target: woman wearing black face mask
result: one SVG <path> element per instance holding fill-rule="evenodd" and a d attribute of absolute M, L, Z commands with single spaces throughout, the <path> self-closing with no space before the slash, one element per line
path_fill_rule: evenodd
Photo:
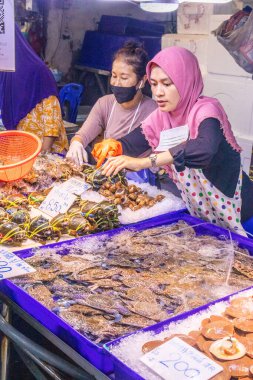
<path fill-rule="evenodd" d="M 150 113 L 156 109 L 157 105 L 152 99 L 142 94 L 142 90 L 146 81 L 146 65 L 148 61 L 148 57 L 147 53 L 139 43 L 132 41 L 126 43 L 123 47 L 116 52 L 113 59 L 111 82 L 110 80 L 112 94 L 104 96 L 97 101 L 83 125 L 72 140 L 67 156 L 80 165 L 88 161 L 88 155 L 87 151 L 90 151 L 89 145 L 100 135 L 104 138 L 111 138 L 118 139 L 124 136 L 137 127 Z"/>

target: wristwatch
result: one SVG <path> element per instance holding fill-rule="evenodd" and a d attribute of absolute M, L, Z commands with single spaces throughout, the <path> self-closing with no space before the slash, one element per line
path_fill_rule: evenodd
<path fill-rule="evenodd" d="M 155 168 L 157 166 L 156 163 L 157 158 L 157 154 L 152 154 L 149 156 L 149 160 L 150 158 L 152 168 Z"/>

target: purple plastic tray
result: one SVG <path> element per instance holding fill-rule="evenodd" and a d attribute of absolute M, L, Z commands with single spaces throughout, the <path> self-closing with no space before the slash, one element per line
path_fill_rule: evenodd
<path fill-rule="evenodd" d="M 2 280 L 0 283 L 0 291 L 3 293 L 39 322 L 50 331 L 61 339 L 97 368 L 107 374 L 113 371 L 112 361 L 106 350 L 90 341 L 75 330 L 68 324 L 29 295 L 20 288 L 8 280 Z M 171 223 L 179 219 L 183 218 L 184 214 L 181 210 L 175 212 L 169 213 L 140 222 L 125 226 L 109 231 L 78 238 L 79 241 L 84 241 L 95 236 L 105 235 L 109 237 L 130 228 L 140 230 Z M 58 247 L 58 254 L 68 254 L 68 247 L 77 239 L 72 239 L 70 240 L 47 245 L 40 248 L 55 248 Z M 16 251 L 15 254 L 22 258 L 30 256 L 36 251 L 41 250 L 39 248 L 32 248 Z"/>
<path fill-rule="evenodd" d="M 231 296 L 238 294 L 246 290 L 245 289 L 232 294 L 227 296 L 211 302 L 207 304 L 186 312 L 178 315 L 167 320 L 148 327 L 138 331 L 137 333 L 141 331 L 145 332 L 146 331 L 152 331 L 156 333 L 154 334 L 158 334 L 163 330 L 165 326 L 167 327 L 173 322 L 178 322 L 187 319 L 187 318 L 207 309 L 211 306 L 221 302 L 228 301 Z M 111 347 L 118 345 L 124 338 L 124 336 L 104 345 L 104 348 L 108 351 L 112 358 L 114 367 L 114 372 L 115 380 L 146 380 L 132 369 L 129 367 L 110 352 Z M 253 286 L 248 288 L 253 290 Z M 127 336 L 136 334 L 130 334 Z"/>
<path fill-rule="evenodd" d="M 7 280 L 0 281 L 0 291 L 7 296 L 50 331 L 61 339 L 85 358 L 97 368 L 107 374 L 113 371 L 113 363 L 112 358 L 106 350 L 90 341 L 78 332 L 56 315 L 30 296 L 20 288 Z M 142 230 L 163 225 L 168 225 L 176 222 L 179 220 L 183 220 L 191 225 L 197 225 L 195 228 L 197 234 L 201 235 L 206 234 L 222 238 L 223 239 L 229 239 L 229 231 L 184 213 L 177 211 L 153 218 L 137 223 L 102 233 L 87 236 L 79 238 L 79 241 L 84 241 L 95 236 L 105 235 L 109 237 L 114 235 L 129 228 L 133 228 L 137 230 Z M 231 232 L 233 240 L 237 241 L 240 247 L 245 248 L 253 255 L 253 240 L 241 236 Z M 74 240 L 47 245 L 47 247 L 58 248 L 58 254 L 68 254 L 68 249 Z M 22 258 L 29 256 L 35 251 L 41 248 L 35 248 L 14 252 Z"/>

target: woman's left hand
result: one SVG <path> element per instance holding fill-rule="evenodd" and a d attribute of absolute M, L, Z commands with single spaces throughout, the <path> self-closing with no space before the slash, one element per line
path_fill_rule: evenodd
<path fill-rule="evenodd" d="M 109 157 L 105 164 L 103 166 L 102 174 L 107 175 L 105 176 L 115 175 L 121 170 L 125 168 L 133 171 L 137 171 L 142 169 L 142 160 L 144 159 L 139 158 L 135 158 L 123 155 L 115 157 Z"/>

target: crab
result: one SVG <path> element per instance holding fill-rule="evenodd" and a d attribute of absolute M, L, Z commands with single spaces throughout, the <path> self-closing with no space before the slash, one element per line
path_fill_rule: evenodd
<path fill-rule="evenodd" d="M 28 208 L 29 205 L 28 200 L 26 196 L 20 193 L 15 193 L 17 194 L 12 194 L 3 199 L 2 201 L 4 204 L 5 208 L 14 207 L 18 207 L 20 206 Z"/>
<path fill-rule="evenodd" d="M 84 217 L 80 214 L 79 215 L 77 214 L 67 219 L 68 229 L 68 234 L 72 236 L 81 236 L 95 232 L 96 228 L 96 225 L 93 224 L 93 225 Z"/>
<path fill-rule="evenodd" d="M 10 221 L 15 223 L 19 225 L 20 227 L 24 227 L 25 228 L 29 223 L 31 219 L 30 215 L 28 211 L 29 210 L 23 209 L 18 209 L 17 211 L 12 213 L 9 218 L 10 218 Z"/>
<path fill-rule="evenodd" d="M 0 224 L 0 244 L 5 244 L 14 246 L 21 245 L 22 242 L 27 239 L 27 236 L 25 231 L 17 224 L 10 221 L 5 221 Z"/>
<path fill-rule="evenodd" d="M 53 228 L 57 228 L 60 230 L 61 234 L 67 234 L 69 229 L 69 216 L 66 214 L 58 214 L 58 215 L 51 219 L 50 224 Z"/>
<path fill-rule="evenodd" d="M 86 182 L 90 184 L 93 188 L 94 190 L 98 191 L 102 186 L 104 183 L 108 182 L 112 184 L 120 183 L 126 186 L 127 182 L 124 174 L 121 170 L 117 175 L 110 177 L 105 176 L 102 172 L 103 169 L 101 168 L 96 169 L 95 166 L 93 172 L 89 173 L 86 178 Z"/>
<path fill-rule="evenodd" d="M 61 235 L 60 230 L 60 229 L 51 225 L 50 224 L 49 220 L 44 217 L 44 216 L 40 215 L 32 219 L 29 224 L 27 228 L 27 233 L 28 237 L 32 239 L 37 240 L 43 244 L 44 243 L 49 240 L 54 240 L 58 241 L 59 240 Z"/>
<path fill-rule="evenodd" d="M 4 221 L 7 221 L 9 216 L 5 209 L 1 207 L 0 208 L 0 223 Z"/>
<path fill-rule="evenodd" d="M 34 192 L 29 193 L 28 198 L 29 205 L 31 205 L 35 207 L 40 205 L 45 199 L 48 193 L 51 189 L 48 189 L 48 191 L 44 191 L 38 192 L 40 191 Z"/>

